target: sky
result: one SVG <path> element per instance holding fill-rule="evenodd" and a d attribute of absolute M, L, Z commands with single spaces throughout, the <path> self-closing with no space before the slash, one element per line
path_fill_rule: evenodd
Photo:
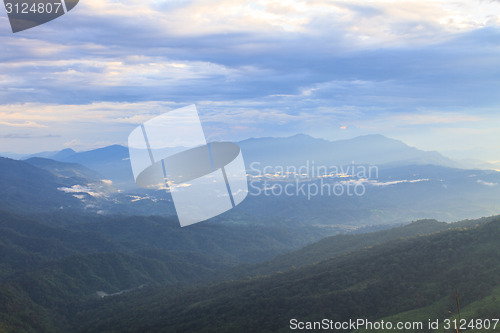
<path fill-rule="evenodd" d="M 500 1 L 489 0 L 425 1 L 231 0 L 80 0 L 78 6 L 60 18 L 29 30 L 12 34 L 4 6 L 0 8 L 0 152 L 29 153 L 67 148 L 86 150 L 113 144 L 126 144 L 129 133 L 141 123 L 170 110 L 193 104 L 197 106 L 209 140 L 239 141 L 250 137 L 287 136 L 302 133 L 331 140 L 350 138 L 367 134 L 383 134 L 424 150 L 437 150 L 452 158 L 471 158 L 500 162 Z"/>

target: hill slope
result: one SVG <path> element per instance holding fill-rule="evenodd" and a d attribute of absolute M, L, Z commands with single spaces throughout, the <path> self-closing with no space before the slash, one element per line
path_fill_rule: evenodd
<path fill-rule="evenodd" d="M 293 318 L 303 321 L 317 321 L 326 318 L 338 321 L 360 318 L 374 320 L 403 312 L 441 304 L 431 318 L 445 318 L 450 310 L 455 309 L 454 300 L 455 287 L 463 297 L 462 305 L 466 307 L 474 301 L 484 299 L 500 282 L 500 249 L 497 244 L 500 233 L 500 218 L 480 226 L 446 231 L 428 236 L 397 240 L 334 258 L 312 265 L 267 277 L 228 283 L 181 293 L 177 295 L 156 290 L 148 293 L 131 295 L 107 300 L 98 309 L 86 308 L 80 315 L 81 331 L 160 332 L 165 329 L 171 332 L 284 332 L 289 330 L 289 321 Z"/>
<path fill-rule="evenodd" d="M 0 327 L 3 332 L 50 332 L 73 331 L 65 326 L 79 303 L 98 299 L 98 295 L 118 296 L 121 292 L 128 293 L 141 286 L 161 286 L 168 289 L 184 288 L 188 285 L 204 283 L 216 279 L 216 273 L 242 263 L 253 263 L 268 259 L 285 251 L 299 247 L 319 237 L 320 233 L 312 231 L 308 233 L 297 229 L 283 230 L 271 227 L 230 226 L 207 224 L 182 229 L 174 218 L 146 217 L 102 216 L 58 212 L 41 214 L 31 218 L 0 211 Z"/>
<path fill-rule="evenodd" d="M 7 209 L 28 212 L 45 211 L 53 209 L 81 207 L 80 201 L 68 194 L 58 190 L 59 187 L 63 187 L 68 184 L 48 171 L 36 167 L 26 162 L 4 158 L 0 158 L 0 209 Z"/>
<path fill-rule="evenodd" d="M 319 263 L 325 260 L 340 256 L 360 250 L 364 248 L 371 247 L 404 238 L 429 235 L 438 232 L 459 228 L 468 228 L 489 222 L 499 217 L 491 217 L 477 220 L 468 220 L 452 223 L 439 222 L 435 220 L 422 220 L 380 231 L 363 233 L 361 229 L 359 234 L 342 234 L 324 238 L 319 241 L 294 251 L 280 255 L 268 261 L 251 266 L 246 266 L 233 270 L 233 276 L 238 278 L 249 276 L 266 275 L 277 272 Z"/>

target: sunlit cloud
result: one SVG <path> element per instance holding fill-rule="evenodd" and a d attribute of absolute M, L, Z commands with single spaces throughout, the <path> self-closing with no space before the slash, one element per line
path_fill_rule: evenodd
<path fill-rule="evenodd" d="M 48 126 L 40 124 L 32 121 L 18 122 L 14 122 L 0 121 L 0 125 L 8 126 L 8 127 L 27 128 L 43 128 Z"/>

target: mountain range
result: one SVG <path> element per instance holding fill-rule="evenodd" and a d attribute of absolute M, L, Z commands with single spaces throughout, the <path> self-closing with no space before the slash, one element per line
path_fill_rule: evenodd
<path fill-rule="evenodd" d="M 344 165 L 353 163 L 358 164 L 368 164 L 382 166 L 421 165 L 429 164 L 450 167 L 459 167 L 457 163 L 436 152 L 423 151 L 407 145 L 399 140 L 391 139 L 381 135 L 368 135 L 346 140 L 330 141 L 315 138 L 303 134 L 299 134 L 294 136 L 285 138 L 254 138 L 239 142 L 247 164 L 257 161 L 263 165 L 278 166 L 298 166 L 303 165 L 308 161 L 313 161 L 318 165 Z"/>
<path fill-rule="evenodd" d="M 250 193 L 245 201 L 234 209 L 213 219 L 223 223 L 272 224 L 287 223 L 348 229 L 368 225 L 399 223 L 425 218 L 436 218 L 447 221 L 491 215 L 500 210 L 500 204 L 495 198 L 500 195 L 500 173 L 493 170 L 471 170 L 459 168 L 453 161 L 435 152 L 425 152 L 408 146 L 401 142 L 378 135 L 364 136 L 349 140 L 332 142 L 303 135 L 297 135 L 292 137 L 251 139 L 240 142 L 249 173 L 263 171 L 266 166 L 290 166 L 298 168 L 305 165 L 328 166 L 346 164 L 346 169 L 358 167 L 375 166 L 375 174 L 363 178 L 355 175 L 334 175 L 328 179 L 315 177 L 284 179 L 280 177 L 249 178 Z M 39 154 L 46 157 L 31 157 L 23 161 L 0 159 L 0 167 L 7 171 L 0 175 L 4 188 L 16 188 L 4 194 L 3 206 L 9 207 L 15 195 L 33 199 L 16 201 L 22 203 L 28 211 L 52 211 L 62 209 L 74 209 L 103 214 L 175 215 L 175 210 L 169 192 L 161 190 L 145 190 L 137 187 L 133 180 L 127 148 L 115 145 L 84 152 L 76 152 L 70 149 Z M 363 188 L 363 195 L 336 195 L 331 192 L 319 195 L 298 191 L 302 185 L 320 188 L 324 180 L 329 187 L 339 183 L 345 188 L 357 184 Z M 269 190 L 279 186 L 292 189 L 292 196 Z M 31 191 L 31 184 L 37 184 L 35 191 Z M 19 187 L 14 183 L 20 178 Z"/>
<path fill-rule="evenodd" d="M 306 327 L 307 323 L 321 322 L 326 318 L 328 323 L 361 319 L 372 322 L 389 322 L 395 326 L 399 322 L 422 323 L 397 332 L 452 332 L 443 325 L 445 319 L 463 318 L 471 332 L 488 332 L 477 325 L 475 319 L 496 320 L 500 306 L 500 253 L 497 240 L 500 235 L 500 218 L 476 221 L 438 232 L 420 236 L 409 236 L 364 247 L 360 239 L 356 250 L 324 253 L 324 246 L 316 249 L 326 259 L 301 267 L 295 267 L 268 275 L 255 276 L 176 292 L 154 288 L 121 297 L 109 298 L 100 303 L 90 302 L 81 308 L 75 321 L 81 332 L 93 331 L 106 332 L 203 332 L 287 332 L 296 329 L 299 322 Z M 365 332 L 390 331 L 347 326 L 335 332 Z M 433 328 L 428 326 L 429 320 L 438 320 L 442 323 Z M 334 237 L 323 242 L 333 245 Z M 311 257 L 310 247 L 304 256 Z M 325 332 L 333 328 L 320 326 Z M 429 227 L 436 223 L 423 222 Z M 300 250 L 293 255 L 302 255 Z"/>
<path fill-rule="evenodd" d="M 318 165 L 330 166 L 335 165 L 339 166 L 353 163 L 358 164 L 367 164 L 385 167 L 391 167 L 409 165 L 435 165 L 449 167 L 461 167 L 462 164 L 445 157 L 436 151 L 427 152 L 409 146 L 398 140 L 388 138 L 381 135 L 368 135 L 346 140 L 330 141 L 315 138 L 301 133 L 290 137 L 282 138 L 253 138 L 237 142 L 239 143 L 248 169 L 252 163 L 257 162 L 262 166 L 300 166 L 313 161 Z M 44 152 L 27 156 L 24 158 L 39 157 L 47 158 L 62 162 L 81 164 L 89 168 L 97 171 L 103 176 L 122 186 L 129 188 L 133 185 L 133 181 L 127 148 L 119 145 L 113 145 L 106 147 L 88 151 L 78 152 L 68 148 L 60 151 Z"/>
<path fill-rule="evenodd" d="M 417 221 L 407 225 L 379 231 L 329 237 L 298 250 L 276 256 L 279 252 L 290 248 L 286 239 L 294 239 L 298 242 L 292 248 L 305 242 L 300 230 L 279 228 L 209 225 L 198 225 L 191 229 L 178 229 L 174 220 L 155 217 L 101 217 L 97 219 L 87 215 L 57 213 L 48 215 L 38 215 L 37 220 L 0 211 L 0 267 L 0 328 L 6 332 L 256 332 L 285 332 L 290 330 L 290 321 L 313 322 L 328 318 L 335 321 L 363 318 L 373 321 L 420 321 L 452 319 L 459 311 L 463 319 L 496 318 L 500 307 L 500 255 L 497 244 L 500 233 L 500 220 L 499 216 L 450 224 L 431 220 Z M 443 332 L 442 328 L 434 330 L 410 329 L 405 332 Z M 455 292 L 460 296 L 460 311 L 456 307 Z"/>
<path fill-rule="evenodd" d="M 108 295 L 117 294 L 145 286 L 162 286 L 173 290 L 218 279 L 217 273 L 243 263 L 250 264 L 269 259 L 276 255 L 302 246 L 322 237 L 320 230 L 306 232 L 298 228 L 254 227 L 233 225 L 229 226 L 213 224 L 198 225 L 188 229 L 181 229 L 174 218 L 126 216 L 99 216 L 63 210 L 50 213 L 39 213 L 27 215 L 24 210 L 17 213 L 0 211 L 0 332 L 69 332 L 75 330 L 65 326 L 75 306 Z"/>
<path fill-rule="evenodd" d="M 117 145 L 80 153 L 69 149 L 18 159 L 0 158 L 0 332 L 289 332 L 291 321 L 311 323 L 327 318 L 337 322 L 360 318 L 372 321 L 427 323 L 429 319 L 442 321 L 437 329 L 409 329 L 405 332 L 444 332 L 443 320 L 459 317 L 469 319 L 495 319 L 500 311 L 500 254 L 498 243 L 500 232 L 500 173 L 494 170 L 465 169 L 436 152 L 424 152 L 379 135 L 334 142 L 298 135 L 293 137 L 251 139 L 240 142 L 248 169 L 258 161 L 261 166 L 301 166 L 306 163 L 359 167 L 376 165 L 376 172 L 370 176 L 344 173 L 303 178 L 298 174 L 288 178 L 273 174 L 247 178 L 252 189 L 267 191 L 257 195 L 253 192 L 237 207 L 210 220 L 185 228 L 179 227 L 172 199 L 167 191 L 137 190 L 131 176 L 127 148 Z M 364 187 L 363 195 L 329 195 L 273 194 L 273 189 L 286 185 L 309 187 L 320 186 L 322 181 Z M 351 332 L 370 332 L 361 328 Z M 474 327 L 473 332 L 488 332 Z"/>

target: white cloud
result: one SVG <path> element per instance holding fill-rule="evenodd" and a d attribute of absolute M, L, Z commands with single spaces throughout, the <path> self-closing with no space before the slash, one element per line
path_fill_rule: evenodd
<path fill-rule="evenodd" d="M 117 123 L 136 124 L 174 108 L 176 104 L 158 101 L 150 101 L 148 102 L 127 103 L 109 102 L 98 102 L 82 105 L 30 103 L 18 104 L 0 105 L 0 124 L 6 123 L 12 126 L 27 127 L 44 127 L 53 126 L 58 123 L 76 123 L 87 122 L 91 123 L 96 122 L 103 124 Z M 48 125 L 38 125 L 33 121 L 42 122 Z"/>
<path fill-rule="evenodd" d="M 385 182 L 373 181 L 373 180 L 365 182 L 367 183 L 374 186 L 387 186 L 400 184 L 407 183 L 416 183 L 429 181 L 429 179 L 424 179 L 406 180 L 407 179 L 403 180 L 391 181 Z"/>
<path fill-rule="evenodd" d="M 477 183 L 487 186 L 492 187 L 499 185 L 497 183 L 489 182 L 481 180 L 477 180 Z"/>
<path fill-rule="evenodd" d="M 70 188 L 66 187 L 62 187 L 58 188 L 58 190 L 66 193 L 85 193 L 93 197 L 101 197 L 105 195 L 102 193 L 96 192 L 96 190 L 86 186 L 80 185 L 74 185 Z"/>
<path fill-rule="evenodd" d="M 8 127 L 27 128 L 45 128 L 48 126 L 40 124 L 32 121 L 16 122 L 0 121 L 0 125 L 8 126 Z M 0 116 L 1 118 L 1 114 Z"/>
<path fill-rule="evenodd" d="M 427 145 L 445 142 L 454 143 L 456 132 L 463 133 L 463 141 L 494 141 L 498 137 L 490 131 L 498 122 L 497 112 L 500 59 L 497 44 L 499 25 L 500 3 L 484 1 L 424 1 L 226 0 L 161 1 L 155 0 L 82 0 L 72 12 L 62 18 L 23 33 L 12 34 L 4 16 L 0 21 L 0 46 L 0 127 L 9 131 L 0 146 L 8 148 L 16 144 L 28 129 L 32 137 L 51 137 L 37 143 L 39 149 L 56 149 L 64 145 L 83 148 L 106 143 L 123 143 L 132 127 L 168 110 L 196 103 L 211 137 L 238 140 L 249 136 L 286 135 L 298 132 L 319 133 L 331 139 L 368 133 L 382 133 Z M 33 149 L 33 144 L 25 143 L 24 149 Z"/>
<path fill-rule="evenodd" d="M 498 25 L 500 6 L 497 2 L 471 1 L 381 1 L 277 0 L 222 0 L 218 1 L 200 0 L 182 2 L 175 7 L 153 1 L 109 1 L 89 0 L 81 4 L 80 15 L 98 17 L 110 21 L 119 20 L 135 27 L 141 27 L 158 30 L 154 35 L 165 35 L 185 38 L 218 34 L 239 33 L 278 35 L 283 33 L 319 35 L 336 34 L 348 42 L 358 46 L 368 46 L 389 44 L 430 43 L 446 39 L 446 34 L 466 31 L 490 25 Z"/>

